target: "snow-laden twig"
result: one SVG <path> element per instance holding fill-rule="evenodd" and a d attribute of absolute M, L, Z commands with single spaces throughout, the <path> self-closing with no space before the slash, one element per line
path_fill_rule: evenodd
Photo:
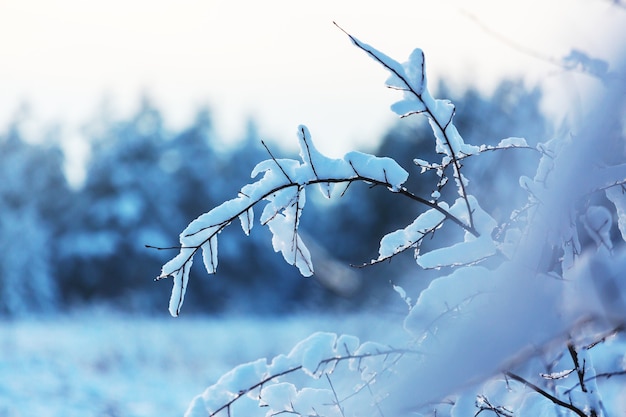
<path fill-rule="evenodd" d="M 259 220 L 262 225 L 266 225 L 272 233 L 272 243 L 275 251 L 281 252 L 286 262 L 297 267 L 302 275 L 311 276 L 314 271 L 309 251 L 298 232 L 299 224 L 305 202 L 306 188 L 316 185 L 325 197 L 330 198 L 336 184 L 350 184 L 354 182 L 362 182 L 385 187 L 393 193 L 401 195 L 426 206 L 438 215 L 436 223 L 428 227 L 434 230 L 446 219 L 456 224 L 469 234 L 478 237 L 479 233 L 461 213 L 453 212 L 444 204 L 431 201 L 414 194 L 403 186 L 409 174 L 392 159 L 378 157 L 358 152 L 350 152 L 342 159 L 331 159 L 321 154 L 315 147 L 307 128 L 301 125 L 298 129 L 301 161 L 289 159 L 279 159 L 266 147 L 271 158 L 258 164 L 251 173 L 252 178 L 262 174 L 260 179 L 243 187 L 236 198 L 225 202 L 191 222 L 180 236 L 180 253 L 164 265 L 157 280 L 172 276 L 174 283 L 169 308 L 172 316 L 178 316 L 183 303 L 192 261 L 198 251 L 202 250 L 204 265 L 209 274 L 215 273 L 218 265 L 218 234 L 238 218 L 244 232 L 249 234 L 253 226 L 254 208 L 262 202 L 266 202 Z"/>
<path fill-rule="evenodd" d="M 212 417 L 225 414 L 230 417 L 232 408 L 240 401 L 247 400 L 255 404 L 247 414 L 272 415 L 285 412 L 306 415 L 310 410 L 297 410 L 298 406 L 311 409 L 312 405 L 300 400 L 313 388 L 299 388 L 298 384 L 287 381 L 286 376 L 298 373 L 316 381 L 325 376 L 331 386 L 328 404 L 317 404 L 317 407 L 331 407 L 332 415 L 344 416 L 343 405 L 355 396 L 366 386 L 371 388 L 382 373 L 391 369 L 399 360 L 407 355 L 417 355 L 416 351 L 382 346 L 371 342 L 360 343 L 358 339 L 352 336 L 340 336 L 330 333 L 316 333 L 294 347 L 288 355 L 279 355 L 269 362 L 263 359 L 238 366 L 194 399 L 186 415 L 191 416 L 207 416 Z M 349 365 L 344 371 L 353 374 L 356 379 L 364 381 L 363 387 L 345 396 L 341 396 L 330 381 L 330 375 L 336 373 L 336 367 L 344 362 Z"/>
<path fill-rule="evenodd" d="M 462 154 L 457 157 L 457 161 L 461 161 L 470 157 L 478 155 L 483 153 L 516 149 L 522 149 L 535 151 L 541 154 L 542 150 L 536 147 L 529 146 L 524 138 L 511 138 L 502 139 L 497 145 L 481 145 L 476 153 L 466 154 Z M 446 160 L 441 163 L 430 162 L 415 157 L 414 162 L 420 169 L 422 173 L 424 172 L 433 170 L 438 171 L 445 171 L 454 161 L 450 159 Z"/>
<path fill-rule="evenodd" d="M 453 122 L 455 111 L 455 106 L 447 100 L 434 99 L 429 92 L 427 86 L 424 55 L 422 49 L 415 49 L 410 56 L 408 62 L 401 64 L 369 45 L 361 41 L 347 32 L 335 23 L 337 27 L 347 35 L 353 43 L 390 72 L 391 76 L 387 81 L 388 87 L 404 92 L 405 99 L 393 105 L 391 109 L 402 117 L 417 114 L 422 114 L 427 116 L 437 141 L 436 151 L 444 155 L 444 161 L 449 161 L 454 169 L 454 178 L 457 184 L 460 196 L 465 200 L 470 227 L 474 227 L 473 215 L 466 189 L 466 183 L 461 173 L 461 164 L 459 158 L 478 152 L 479 147 L 466 145 Z M 442 165 L 448 163 L 443 161 Z"/>

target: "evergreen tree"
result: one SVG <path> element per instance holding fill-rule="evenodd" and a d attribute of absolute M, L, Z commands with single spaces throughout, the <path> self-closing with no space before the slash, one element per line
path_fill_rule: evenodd
<path fill-rule="evenodd" d="M 59 248 L 54 242 L 62 232 L 59 220 L 68 203 L 69 191 L 63 172 L 63 160 L 60 148 L 54 137 L 43 143 L 31 144 L 24 141 L 21 126 L 24 120 L 18 119 L 13 122 L 5 135 L 0 136 L 0 152 L 2 159 L 0 166 L 0 213 L 0 250 L 2 254 L 0 258 L 0 312 L 9 315 L 21 315 L 53 311 L 58 307 L 59 291 L 55 276 L 54 262 L 58 254 Z"/>

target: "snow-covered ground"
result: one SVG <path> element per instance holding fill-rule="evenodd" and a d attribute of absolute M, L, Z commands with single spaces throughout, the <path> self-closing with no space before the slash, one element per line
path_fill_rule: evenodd
<path fill-rule="evenodd" d="M 228 317 L 216 318 L 182 317 L 175 319 L 165 316 L 150 318 L 90 312 L 55 319 L 0 322 L 0 417 L 36 416 L 41 417 L 81 417 L 182 416 L 193 397 L 201 392 L 234 366 L 244 362 L 288 352 L 296 343 L 315 331 L 347 332 L 365 338 L 374 331 L 377 318 L 358 316 L 299 316 L 261 319 Z"/>

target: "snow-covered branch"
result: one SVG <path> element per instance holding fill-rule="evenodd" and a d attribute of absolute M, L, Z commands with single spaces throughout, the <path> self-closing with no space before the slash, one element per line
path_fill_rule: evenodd
<path fill-rule="evenodd" d="M 187 417 L 245 415 L 249 417 L 257 415 L 276 415 L 282 413 L 294 414 L 303 416 L 312 415 L 343 416 L 345 407 L 356 407 L 360 402 L 359 394 L 365 390 L 379 389 L 376 382 L 403 358 L 408 355 L 417 355 L 418 352 L 405 349 L 399 349 L 370 342 L 361 343 L 357 337 L 320 332 L 312 335 L 295 346 L 288 355 L 278 355 L 269 362 L 264 359 L 240 365 L 224 376 L 202 394 L 196 397 L 186 413 Z M 329 377 L 338 374 L 345 376 L 350 375 L 361 383 L 359 387 L 346 393 L 340 392 L 344 385 L 335 387 Z M 331 389 L 324 388 L 321 379 L 325 375 Z M 339 371 L 338 366 L 344 363 L 348 365 Z M 298 386 L 301 379 L 304 383 L 304 387 Z M 320 403 L 320 398 L 327 399 Z"/>
<path fill-rule="evenodd" d="M 249 234 L 253 226 L 254 208 L 262 202 L 266 202 L 260 217 L 260 224 L 268 226 L 273 235 L 272 242 L 275 251 L 280 251 L 286 262 L 297 267 L 303 276 L 311 276 L 314 271 L 310 253 L 298 232 L 299 223 L 306 200 L 306 188 L 316 185 L 325 198 L 330 198 L 337 185 L 347 186 L 357 181 L 385 187 L 393 193 L 401 195 L 426 206 L 430 209 L 427 213 L 437 213 L 436 217 L 431 215 L 421 216 L 420 229 L 433 231 L 441 226 L 445 219 L 458 225 L 470 235 L 479 238 L 480 232 L 471 223 L 465 213 L 449 208 L 446 204 L 430 201 L 414 194 L 403 186 L 409 174 L 392 159 L 378 157 L 358 152 L 350 152 L 342 159 L 331 159 L 321 154 L 315 147 L 307 128 L 301 125 L 298 129 L 301 161 L 277 158 L 268 150 L 271 158 L 261 162 L 252 170 L 251 178 L 263 175 L 259 180 L 243 187 L 236 198 L 225 202 L 191 222 L 180 235 L 180 253 L 164 265 L 157 280 L 172 276 L 174 282 L 169 308 L 172 315 L 177 316 L 183 303 L 192 262 L 197 252 L 201 250 L 205 268 L 209 274 L 215 273 L 218 265 L 218 234 L 235 220 L 239 219 L 244 233 Z M 393 246 L 381 252 L 381 258 L 388 258 L 407 249 L 403 247 Z M 419 243 L 421 239 L 411 242 L 411 247 Z M 425 218 L 435 223 L 425 222 Z"/>
<path fill-rule="evenodd" d="M 459 158 L 478 152 L 480 148 L 466 144 L 457 130 L 453 122 L 455 107 L 449 100 L 434 99 L 429 93 L 425 70 L 425 60 L 423 51 L 419 48 L 414 50 L 406 63 L 401 64 L 373 47 L 361 41 L 347 32 L 335 23 L 335 25 L 347 35 L 356 46 L 365 52 L 389 71 L 391 75 L 387 82 L 387 87 L 404 92 L 404 99 L 391 106 L 392 110 L 403 118 L 419 113 L 427 116 L 436 139 L 436 151 L 444 156 L 442 165 L 452 164 L 454 170 L 453 176 L 457 184 L 459 194 L 465 202 L 470 227 L 474 227 L 474 221 L 466 187 L 466 180 L 461 173 L 461 164 Z M 439 174 L 445 175 L 442 169 Z"/>

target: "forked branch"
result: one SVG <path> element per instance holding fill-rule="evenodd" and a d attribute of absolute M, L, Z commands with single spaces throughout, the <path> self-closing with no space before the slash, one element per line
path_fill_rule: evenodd
<path fill-rule="evenodd" d="M 465 185 L 461 172 L 461 166 L 458 153 L 460 149 L 456 149 L 450 136 L 453 128 L 455 130 L 452 120 L 454 116 L 454 109 L 442 119 L 442 113 L 438 113 L 433 107 L 436 104 L 430 96 L 426 88 L 426 79 L 423 54 L 420 50 L 421 56 L 421 66 L 419 69 L 413 68 L 412 70 L 418 72 L 420 81 L 409 80 L 407 75 L 400 64 L 368 45 L 362 42 L 350 34 L 342 28 L 335 22 L 333 22 L 341 31 L 345 33 L 356 46 L 363 51 L 393 74 L 394 77 L 401 82 L 401 86 L 392 86 L 410 95 L 420 103 L 420 110 L 409 112 L 412 114 L 423 114 L 427 116 L 431 122 L 431 126 L 435 132 L 435 136 L 441 135 L 447 148 L 446 155 L 450 158 L 454 171 L 454 177 L 457 181 L 461 197 L 465 200 L 470 228 L 474 227 L 473 215 Z"/>

